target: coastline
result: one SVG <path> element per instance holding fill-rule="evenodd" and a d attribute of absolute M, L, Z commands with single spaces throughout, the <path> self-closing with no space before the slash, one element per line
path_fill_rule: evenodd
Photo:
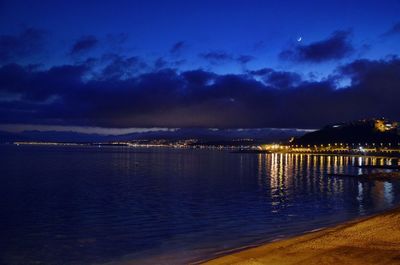
<path fill-rule="evenodd" d="M 311 232 L 298 236 L 277 241 L 266 243 L 259 246 L 246 248 L 217 258 L 202 262 L 200 264 L 213 265 L 226 265 L 230 264 L 245 265 L 265 264 L 270 265 L 311 265 L 324 264 L 328 265 L 341 264 L 357 265 L 394 264 L 400 264 L 400 207 L 398 207 L 387 211 L 367 217 L 359 218 L 334 226 Z"/>
<path fill-rule="evenodd" d="M 286 154 L 303 155 L 324 156 L 333 156 L 354 157 L 365 157 L 382 158 L 399 159 L 400 157 L 400 153 L 362 153 L 358 152 L 354 153 L 346 153 L 324 152 L 296 152 L 292 151 L 290 152 L 268 151 L 263 151 L 254 150 L 250 151 L 240 151 L 230 152 L 233 154 Z"/>

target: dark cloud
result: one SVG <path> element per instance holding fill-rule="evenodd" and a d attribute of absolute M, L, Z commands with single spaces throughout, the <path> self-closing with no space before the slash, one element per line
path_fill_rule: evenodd
<path fill-rule="evenodd" d="M 248 55 L 241 55 L 237 57 L 237 61 L 242 64 L 246 64 L 251 61 L 255 59 L 254 56 Z"/>
<path fill-rule="evenodd" d="M 394 35 L 400 35 L 400 22 L 396 23 L 388 30 L 388 31 L 383 34 L 384 37 L 386 37 Z"/>
<path fill-rule="evenodd" d="M 99 41 L 98 40 L 97 38 L 91 35 L 87 35 L 89 36 L 84 36 L 75 42 L 71 48 L 70 53 L 72 55 L 80 54 L 91 50 L 97 46 Z"/>
<path fill-rule="evenodd" d="M 202 53 L 199 56 L 204 59 L 208 61 L 213 64 L 230 61 L 234 59 L 234 57 L 230 54 L 226 52 L 222 51 L 210 51 L 212 52 Z"/>
<path fill-rule="evenodd" d="M 301 76 L 297 73 L 293 72 L 281 71 L 277 71 L 270 68 L 260 68 L 262 69 L 247 71 L 248 74 L 254 77 L 259 78 L 267 85 L 276 89 L 280 89 L 295 88 L 302 80 Z"/>
<path fill-rule="evenodd" d="M 181 60 L 176 60 L 172 62 L 173 67 L 178 67 L 183 65 L 188 61 L 184 59 L 179 59 Z"/>
<path fill-rule="evenodd" d="M 208 85 L 211 82 L 219 75 L 213 74 L 215 73 L 205 71 L 200 69 L 201 70 L 195 70 L 183 72 L 182 75 L 188 82 L 194 86 L 200 86 L 200 87 Z"/>
<path fill-rule="evenodd" d="M 186 43 L 183 41 L 178 41 L 180 42 L 176 42 L 172 47 L 171 46 L 170 53 L 175 55 L 180 53 L 186 46 Z"/>
<path fill-rule="evenodd" d="M 153 69 L 157 71 L 158 70 L 168 68 L 175 68 L 180 67 L 186 63 L 187 61 L 184 59 L 167 60 L 166 58 L 162 57 L 158 57 L 153 63 Z"/>
<path fill-rule="evenodd" d="M 217 64 L 229 62 L 236 62 L 240 64 L 244 65 L 251 61 L 255 59 L 253 56 L 249 55 L 240 55 L 235 57 L 235 56 L 229 53 L 222 51 L 210 51 L 212 52 L 203 53 L 199 55 L 202 58 L 206 60 L 212 64 Z"/>
<path fill-rule="evenodd" d="M 26 101 L 40 103 L 47 100 L 53 96 L 57 96 L 62 91 L 68 90 L 72 91 L 75 87 L 79 87 L 81 84 L 83 75 L 89 70 L 85 65 L 66 65 L 54 67 L 47 70 L 41 70 L 36 68 L 26 67 L 16 64 L 9 64 L 0 68 L 0 91 L 11 93 L 15 93 L 21 96 L 22 101 Z"/>
<path fill-rule="evenodd" d="M 110 60 L 102 70 L 101 74 L 99 77 L 103 79 L 123 79 L 130 78 L 140 73 L 149 66 L 137 56 L 128 57 L 124 57 L 119 55 L 112 54 L 107 56 Z"/>
<path fill-rule="evenodd" d="M 20 34 L 16 35 L 0 35 L 0 63 L 16 62 L 23 59 L 28 58 L 37 53 L 41 51 L 43 47 L 45 36 L 45 32 L 41 30 L 33 28 L 28 28 L 23 30 Z"/>
<path fill-rule="evenodd" d="M 312 43 L 308 45 L 298 45 L 290 49 L 282 51 L 279 55 L 281 59 L 293 61 L 298 62 L 306 62 L 319 63 L 334 60 L 338 60 L 350 55 L 355 51 L 350 41 L 351 31 L 336 31 L 328 38 L 324 40 Z"/>
<path fill-rule="evenodd" d="M 248 71 L 249 74 L 256 76 L 263 76 L 268 74 L 272 72 L 274 70 L 270 68 L 263 68 L 261 69 Z"/>
<path fill-rule="evenodd" d="M 166 68 L 168 64 L 168 60 L 167 62 L 164 58 L 160 57 L 156 59 L 154 63 L 154 67 L 156 70 L 164 68 Z"/>
<path fill-rule="evenodd" d="M 299 74 L 291 72 L 279 71 L 271 71 L 270 73 L 264 76 L 263 81 L 267 84 L 277 89 L 281 89 L 294 88 L 303 80 Z"/>
<path fill-rule="evenodd" d="M 358 60 L 345 65 L 336 70 L 337 75 L 323 81 L 308 81 L 301 78 L 298 74 L 266 68 L 239 75 L 221 75 L 200 69 L 191 71 L 179 72 L 173 69 L 163 68 L 152 72 L 129 75 L 111 74 L 112 78 L 97 77 L 86 79 L 87 72 L 93 71 L 88 64 L 66 65 L 44 69 L 11 64 L 0 67 L 0 96 L 0 123 L 40 123 L 68 125 L 84 125 L 108 127 L 168 127 L 293 127 L 314 128 L 328 123 L 370 117 L 385 117 L 396 120 L 400 119 L 398 100 L 400 96 L 400 59 L 394 57 L 386 60 Z M 351 79 L 351 83 L 348 87 L 338 89 L 335 84 L 341 78 Z M 133 57 L 122 60 L 122 65 L 128 63 L 130 67 L 135 67 L 137 60 Z M 106 77 L 109 70 L 103 70 Z"/>

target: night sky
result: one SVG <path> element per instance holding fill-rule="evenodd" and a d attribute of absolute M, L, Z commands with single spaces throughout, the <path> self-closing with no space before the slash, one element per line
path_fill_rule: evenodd
<path fill-rule="evenodd" d="M 0 1 L 0 129 L 8 130 L 68 128 L 72 130 L 111 131 L 133 131 L 140 128 L 317 128 L 328 123 L 375 117 L 400 120 L 400 0 L 370 1 L 259 1 L 253 0 L 149 1 Z"/>

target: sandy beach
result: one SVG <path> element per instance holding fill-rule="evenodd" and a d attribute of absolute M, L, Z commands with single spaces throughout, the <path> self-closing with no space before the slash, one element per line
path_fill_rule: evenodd
<path fill-rule="evenodd" d="M 400 207 L 393 210 L 377 215 L 348 222 L 340 225 L 284 240 L 271 243 L 248 249 L 214 259 L 202 264 L 213 265 L 238 264 L 247 265 L 265 264 L 272 265 L 320 265 L 324 264 L 357 265 L 400 264 Z"/>

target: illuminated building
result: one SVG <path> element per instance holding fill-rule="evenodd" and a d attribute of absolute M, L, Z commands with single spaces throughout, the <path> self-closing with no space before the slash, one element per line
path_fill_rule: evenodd
<path fill-rule="evenodd" d="M 398 130 L 398 124 L 399 123 L 395 122 L 388 121 L 383 118 L 381 119 L 376 119 L 374 124 L 374 128 L 379 131 L 382 132 Z"/>

